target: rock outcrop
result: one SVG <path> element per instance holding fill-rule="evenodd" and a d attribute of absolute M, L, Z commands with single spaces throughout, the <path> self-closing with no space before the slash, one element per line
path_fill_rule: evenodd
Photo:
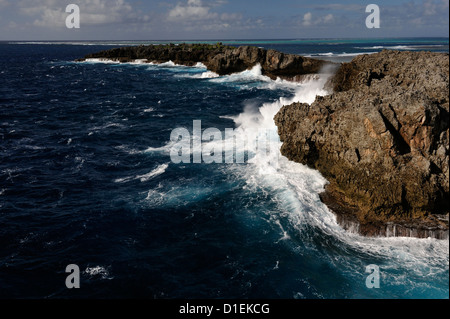
<path fill-rule="evenodd" d="M 223 45 L 219 43 L 215 45 L 202 44 L 156 45 L 125 47 L 117 48 L 94 53 L 86 56 L 78 61 L 95 58 L 114 60 L 121 62 L 131 62 L 138 59 L 150 62 L 160 63 L 170 61 L 180 65 L 192 66 L 199 62 L 203 63 L 209 70 L 221 75 L 225 75 L 246 70 L 251 68 L 257 64 L 261 65 L 262 73 L 274 79 L 278 77 L 291 80 L 296 79 L 300 76 L 307 74 L 315 74 L 321 69 L 324 64 L 329 64 L 330 62 L 308 58 L 292 54 L 286 54 L 273 50 L 267 50 L 260 48 L 249 46 L 242 46 L 237 48 Z"/>
<path fill-rule="evenodd" d="M 338 220 L 344 227 L 368 236 L 403 236 L 448 238 L 449 182 L 449 54 L 422 52 L 383 51 L 376 54 L 358 56 L 349 63 L 344 63 L 327 84 L 332 94 L 317 98 L 313 104 L 294 103 L 283 107 L 275 117 L 282 145 L 281 152 L 291 160 L 305 164 L 320 171 L 330 182 L 321 198 L 338 216 Z"/>

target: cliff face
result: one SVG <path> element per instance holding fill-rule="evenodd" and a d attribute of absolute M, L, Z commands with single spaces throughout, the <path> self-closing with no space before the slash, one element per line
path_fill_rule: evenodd
<path fill-rule="evenodd" d="M 195 65 L 198 62 L 202 62 L 209 70 L 221 75 L 225 75 L 246 70 L 251 68 L 259 63 L 262 69 L 262 73 L 274 79 L 278 77 L 286 79 L 294 79 L 299 76 L 306 74 L 312 74 L 317 73 L 324 64 L 329 62 L 313 59 L 291 54 L 286 54 L 273 50 L 266 50 L 256 47 L 244 46 L 236 48 L 219 44 L 215 45 L 199 44 L 182 44 L 178 45 L 169 45 L 125 47 L 108 50 L 88 55 L 78 61 L 93 58 L 101 58 L 115 60 L 122 62 L 130 62 L 137 59 L 145 59 L 149 62 L 155 62 L 159 63 L 166 62 L 170 60 L 177 64 L 191 66 Z"/>
<path fill-rule="evenodd" d="M 383 51 L 377 54 L 357 56 L 352 62 L 343 64 L 327 85 L 334 91 L 331 95 L 317 98 L 312 105 L 297 103 L 283 107 L 275 118 L 283 145 L 281 151 L 288 158 L 319 170 L 330 182 L 321 198 L 337 215 L 342 224 L 348 224 L 364 235 L 391 235 L 389 225 L 404 230 L 395 235 L 409 235 L 417 237 L 429 237 L 432 231 L 437 231 L 435 238 L 448 238 L 448 215 L 445 223 L 438 214 L 448 214 L 449 208 L 449 55 L 424 52 Z"/>
<path fill-rule="evenodd" d="M 297 76 L 307 74 L 313 74 L 318 73 L 322 66 L 328 62 L 303 57 L 298 55 L 286 54 L 273 50 L 266 50 L 256 47 L 245 46 L 235 49 L 228 49 L 221 53 L 214 56 L 204 63 L 208 68 L 220 75 L 243 71 L 250 68 L 259 63 L 261 66 L 263 74 L 275 79 L 276 77 L 287 78 L 291 79 Z"/>

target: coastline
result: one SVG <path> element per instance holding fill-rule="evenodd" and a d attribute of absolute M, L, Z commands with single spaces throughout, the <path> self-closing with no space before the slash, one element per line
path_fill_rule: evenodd
<path fill-rule="evenodd" d="M 231 46 L 226 46 L 219 42 L 215 45 L 205 44 L 154 45 L 144 46 L 124 47 L 107 50 L 87 55 L 83 58 L 75 60 L 79 62 L 85 61 L 91 59 L 106 59 L 125 63 L 140 60 L 149 63 L 163 63 L 171 61 L 177 65 L 193 66 L 199 63 L 204 64 L 208 70 L 219 75 L 227 75 L 244 71 L 253 67 L 257 64 L 261 65 L 262 74 L 274 79 L 279 78 L 287 80 L 300 80 L 302 75 L 316 74 L 326 65 L 337 65 L 332 62 L 311 58 L 293 54 L 286 54 L 272 49 L 266 50 L 258 47 L 246 46 L 241 46 L 236 48 Z"/>
<path fill-rule="evenodd" d="M 361 153 L 371 152 L 369 147 L 364 151 L 360 151 L 356 147 L 356 154 L 348 154 L 349 148 L 344 149 L 345 155 L 330 156 L 322 154 L 323 136 L 316 132 L 317 126 L 306 133 L 306 140 L 298 139 L 299 135 L 303 134 L 297 119 L 304 117 L 314 122 L 326 121 L 335 111 L 328 112 L 323 110 L 308 116 L 311 107 L 304 105 L 284 106 L 275 118 L 283 144 L 282 153 L 291 160 L 305 164 L 318 170 L 331 180 L 324 193 L 320 194 L 321 199 L 337 217 L 337 222 L 346 230 L 370 237 L 377 236 L 385 237 L 400 236 L 426 238 L 448 239 L 448 213 L 437 211 L 432 203 L 420 204 L 417 208 L 410 206 L 414 198 L 406 198 L 415 190 L 404 186 L 404 181 L 400 181 L 389 191 L 398 192 L 398 196 L 385 195 L 380 203 L 374 203 L 373 198 L 387 190 L 380 190 L 384 182 L 377 181 L 373 187 L 373 176 L 361 183 L 342 181 L 350 175 L 346 173 L 336 177 L 341 187 L 337 187 L 335 174 L 345 172 L 344 167 L 350 171 L 360 172 Z M 199 62 L 203 63 L 209 71 L 222 75 L 243 71 L 259 63 L 262 67 L 262 73 L 273 79 L 278 77 L 289 81 L 300 81 L 307 76 L 315 75 L 325 65 L 336 65 L 328 62 L 254 47 L 228 47 L 220 43 L 213 45 L 155 46 L 149 49 L 143 46 L 114 49 L 89 55 L 79 61 L 90 59 L 108 59 L 120 62 L 131 62 L 144 59 L 148 62 L 162 63 L 171 61 L 177 64 L 192 66 Z M 373 165 L 382 165 L 386 158 L 401 159 L 402 165 L 395 164 L 389 173 L 393 179 L 400 165 L 402 170 L 400 180 L 406 176 L 412 180 L 411 185 L 420 185 L 416 182 L 429 182 L 420 175 L 417 179 L 409 173 L 410 168 L 403 169 L 414 157 L 426 162 L 414 165 L 427 166 L 426 161 L 416 155 L 425 153 L 423 149 L 415 153 L 411 151 L 411 142 L 401 137 L 406 134 L 400 130 L 405 123 L 392 125 L 400 116 L 395 112 L 388 118 L 381 112 L 381 129 L 374 128 L 373 121 L 366 122 L 360 118 L 352 119 L 352 125 L 365 122 L 368 136 L 374 138 L 383 144 L 383 139 L 388 135 L 387 147 L 382 148 L 388 152 L 389 156 L 375 156 L 368 160 L 368 170 Z M 328 89 L 334 93 L 324 99 L 332 99 L 335 93 L 354 91 L 353 95 L 363 92 L 358 98 L 362 98 L 366 95 L 371 96 L 370 87 L 385 78 L 389 68 L 375 69 L 370 65 L 356 66 L 353 62 L 342 64 L 335 75 L 328 84 Z M 413 143 L 430 145 L 437 142 L 422 142 L 422 139 L 437 132 L 425 131 L 417 143 L 417 137 L 410 138 Z M 431 187 L 428 192 L 440 192 L 440 201 L 448 199 L 448 189 L 437 189 Z M 402 78 L 393 84 L 401 86 L 408 80 L 404 68 L 395 77 Z M 435 196 L 426 194 L 417 201 L 432 201 Z M 428 165 L 426 174 L 433 175 L 437 172 Z M 361 199 L 367 193 L 370 188 L 371 199 Z M 408 90 L 413 90 L 416 84 L 408 82 Z M 394 53 L 399 61 L 405 53 Z M 319 106 L 324 98 L 318 98 L 314 105 Z M 448 160 L 448 144 L 447 150 L 442 151 Z M 442 172 L 442 160 L 437 170 Z M 447 141 L 448 139 L 448 121 L 443 126 L 447 125 Z M 439 144 L 445 143 L 441 136 Z M 434 159 L 431 166 L 436 166 Z M 448 182 L 448 165 L 446 169 Z M 365 174 L 356 173 L 360 177 Z M 379 174 L 383 174 L 381 167 Z M 322 161 L 327 162 L 326 167 Z M 329 106 L 324 107 L 329 111 Z M 377 98 L 382 99 L 379 94 Z"/>
<path fill-rule="evenodd" d="M 263 75 L 259 65 L 242 72 L 221 76 L 213 73 L 200 63 L 191 67 L 169 63 L 93 61 L 76 63 L 77 59 L 89 54 L 124 45 L 116 42 L 107 46 L 91 43 L 85 46 L 64 44 L 2 44 L 2 75 L 4 79 L 2 132 L 5 159 L 0 165 L 0 195 L 4 270 L 2 295 L 6 298 L 96 298 L 100 297 L 137 298 L 148 296 L 159 298 L 248 298 L 319 299 L 376 299 L 380 298 L 413 299 L 448 298 L 449 241 L 431 238 L 367 236 L 356 234 L 358 225 L 336 216 L 319 197 L 325 189 L 331 190 L 331 180 L 312 166 L 303 165 L 280 155 L 281 142 L 273 118 L 283 106 L 296 102 L 312 104 L 317 95 L 324 98 L 331 93 L 323 88 L 331 73 L 302 75 L 302 82 L 275 81 Z M 253 143 L 257 129 L 269 133 L 270 159 L 256 153 L 249 158 L 248 164 L 175 164 L 168 155 L 173 144 L 170 131 L 185 127 L 194 141 L 193 120 L 201 120 L 201 131 L 211 128 L 234 130 L 236 140 L 245 138 Z M 376 41 L 310 45 L 283 43 L 262 46 L 283 52 L 304 55 L 313 52 L 330 52 L 330 60 L 341 62 L 340 54 L 381 45 Z M 64 289 L 64 271 L 67 264 L 79 265 L 81 289 Z M 367 265 L 379 265 L 381 289 L 366 289 Z M 236 142 L 234 154 L 241 154 L 247 147 Z M 398 226 L 391 221 L 390 232 L 398 232 Z M 201 143 L 215 148 L 220 141 Z M 408 39 L 397 40 L 396 44 L 410 43 Z M 373 78 L 371 91 L 380 81 Z M 224 137 L 224 148 L 230 141 Z"/>

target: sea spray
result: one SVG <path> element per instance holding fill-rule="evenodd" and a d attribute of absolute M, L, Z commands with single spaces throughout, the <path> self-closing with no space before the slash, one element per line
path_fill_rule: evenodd
<path fill-rule="evenodd" d="M 273 195 L 282 214 L 268 212 L 275 224 L 280 226 L 280 239 L 287 236 L 280 220 L 285 216 L 290 220 L 290 226 L 297 231 L 308 249 L 317 250 L 317 255 L 325 247 L 324 243 L 319 243 L 315 240 L 316 236 L 311 237 L 306 229 L 312 227 L 323 236 L 332 238 L 334 249 L 341 250 L 343 254 L 351 250 L 354 256 L 361 256 L 361 262 L 374 257 L 383 265 L 382 274 L 384 282 L 389 281 L 389 285 L 405 285 L 395 274 L 410 268 L 414 270 L 408 283 L 414 287 L 414 279 L 429 275 L 438 278 L 448 267 L 448 242 L 430 239 L 425 241 L 413 238 L 367 238 L 344 230 L 337 224 L 335 215 L 320 201 L 318 194 L 322 192 L 327 181 L 320 173 L 301 164 L 292 162 L 280 154 L 276 167 L 270 165 L 256 154 L 254 158 L 248 161 L 255 165 L 242 168 L 233 167 L 231 171 L 247 181 L 247 185 L 255 192 L 260 192 L 264 189 L 268 189 Z M 256 136 L 251 134 L 261 128 L 277 131 L 273 118 L 283 105 L 299 102 L 311 104 L 317 96 L 329 94 L 323 87 L 333 73 L 333 69 L 327 69 L 318 79 L 304 83 L 297 88 L 293 97 L 287 98 L 281 97 L 278 101 L 271 103 L 265 103 L 259 107 L 249 104 L 244 107 L 244 112 L 233 118 L 239 132 L 244 136 Z M 357 274 L 363 266 L 358 264 L 351 264 L 345 257 L 338 261 L 329 262 L 340 264 L 342 268 L 352 269 Z M 280 139 L 271 140 L 271 147 L 279 150 L 281 146 Z M 326 254 L 321 258 L 328 259 Z"/>

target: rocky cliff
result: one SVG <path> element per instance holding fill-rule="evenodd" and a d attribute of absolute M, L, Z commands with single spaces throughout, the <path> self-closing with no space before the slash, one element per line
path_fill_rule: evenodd
<path fill-rule="evenodd" d="M 225 75 L 246 70 L 251 68 L 259 63 L 261 65 L 262 73 L 274 79 L 278 77 L 293 80 L 305 74 L 313 74 L 318 72 L 324 64 L 329 63 L 324 61 L 304 57 L 292 54 L 286 54 L 273 50 L 267 50 L 260 48 L 248 46 L 243 46 L 236 48 L 219 43 L 215 45 L 201 44 L 159 45 L 138 46 L 117 48 L 87 55 L 78 61 L 95 58 L 115 60 L 122 62 L 130 62 L 138 59 L 142 59 L 152 62 L 160 63 L 170 61 L 182 65 L 192 66 L 199 62 L 203 63 L 209 70 L 221 75 Z"/>
<path fill-rule="evenodd" d="M 338 222 L 346 228 L 371 236 L 403 236 L 448 238 L 449 182 L 449 54 L 422 52 L 385 51 L 375 54 L 358 56 L 349 63 L 344 63 L 327 84 L 332 94 L 324 97 L 317 97 L 313 104 L 294 103 L 283 107 L 275 118 L 282 145 L 281 153 L 290 159 L 307 165 L 320 171 L 330 182 L 321 198 L 338 215 Z"/>

